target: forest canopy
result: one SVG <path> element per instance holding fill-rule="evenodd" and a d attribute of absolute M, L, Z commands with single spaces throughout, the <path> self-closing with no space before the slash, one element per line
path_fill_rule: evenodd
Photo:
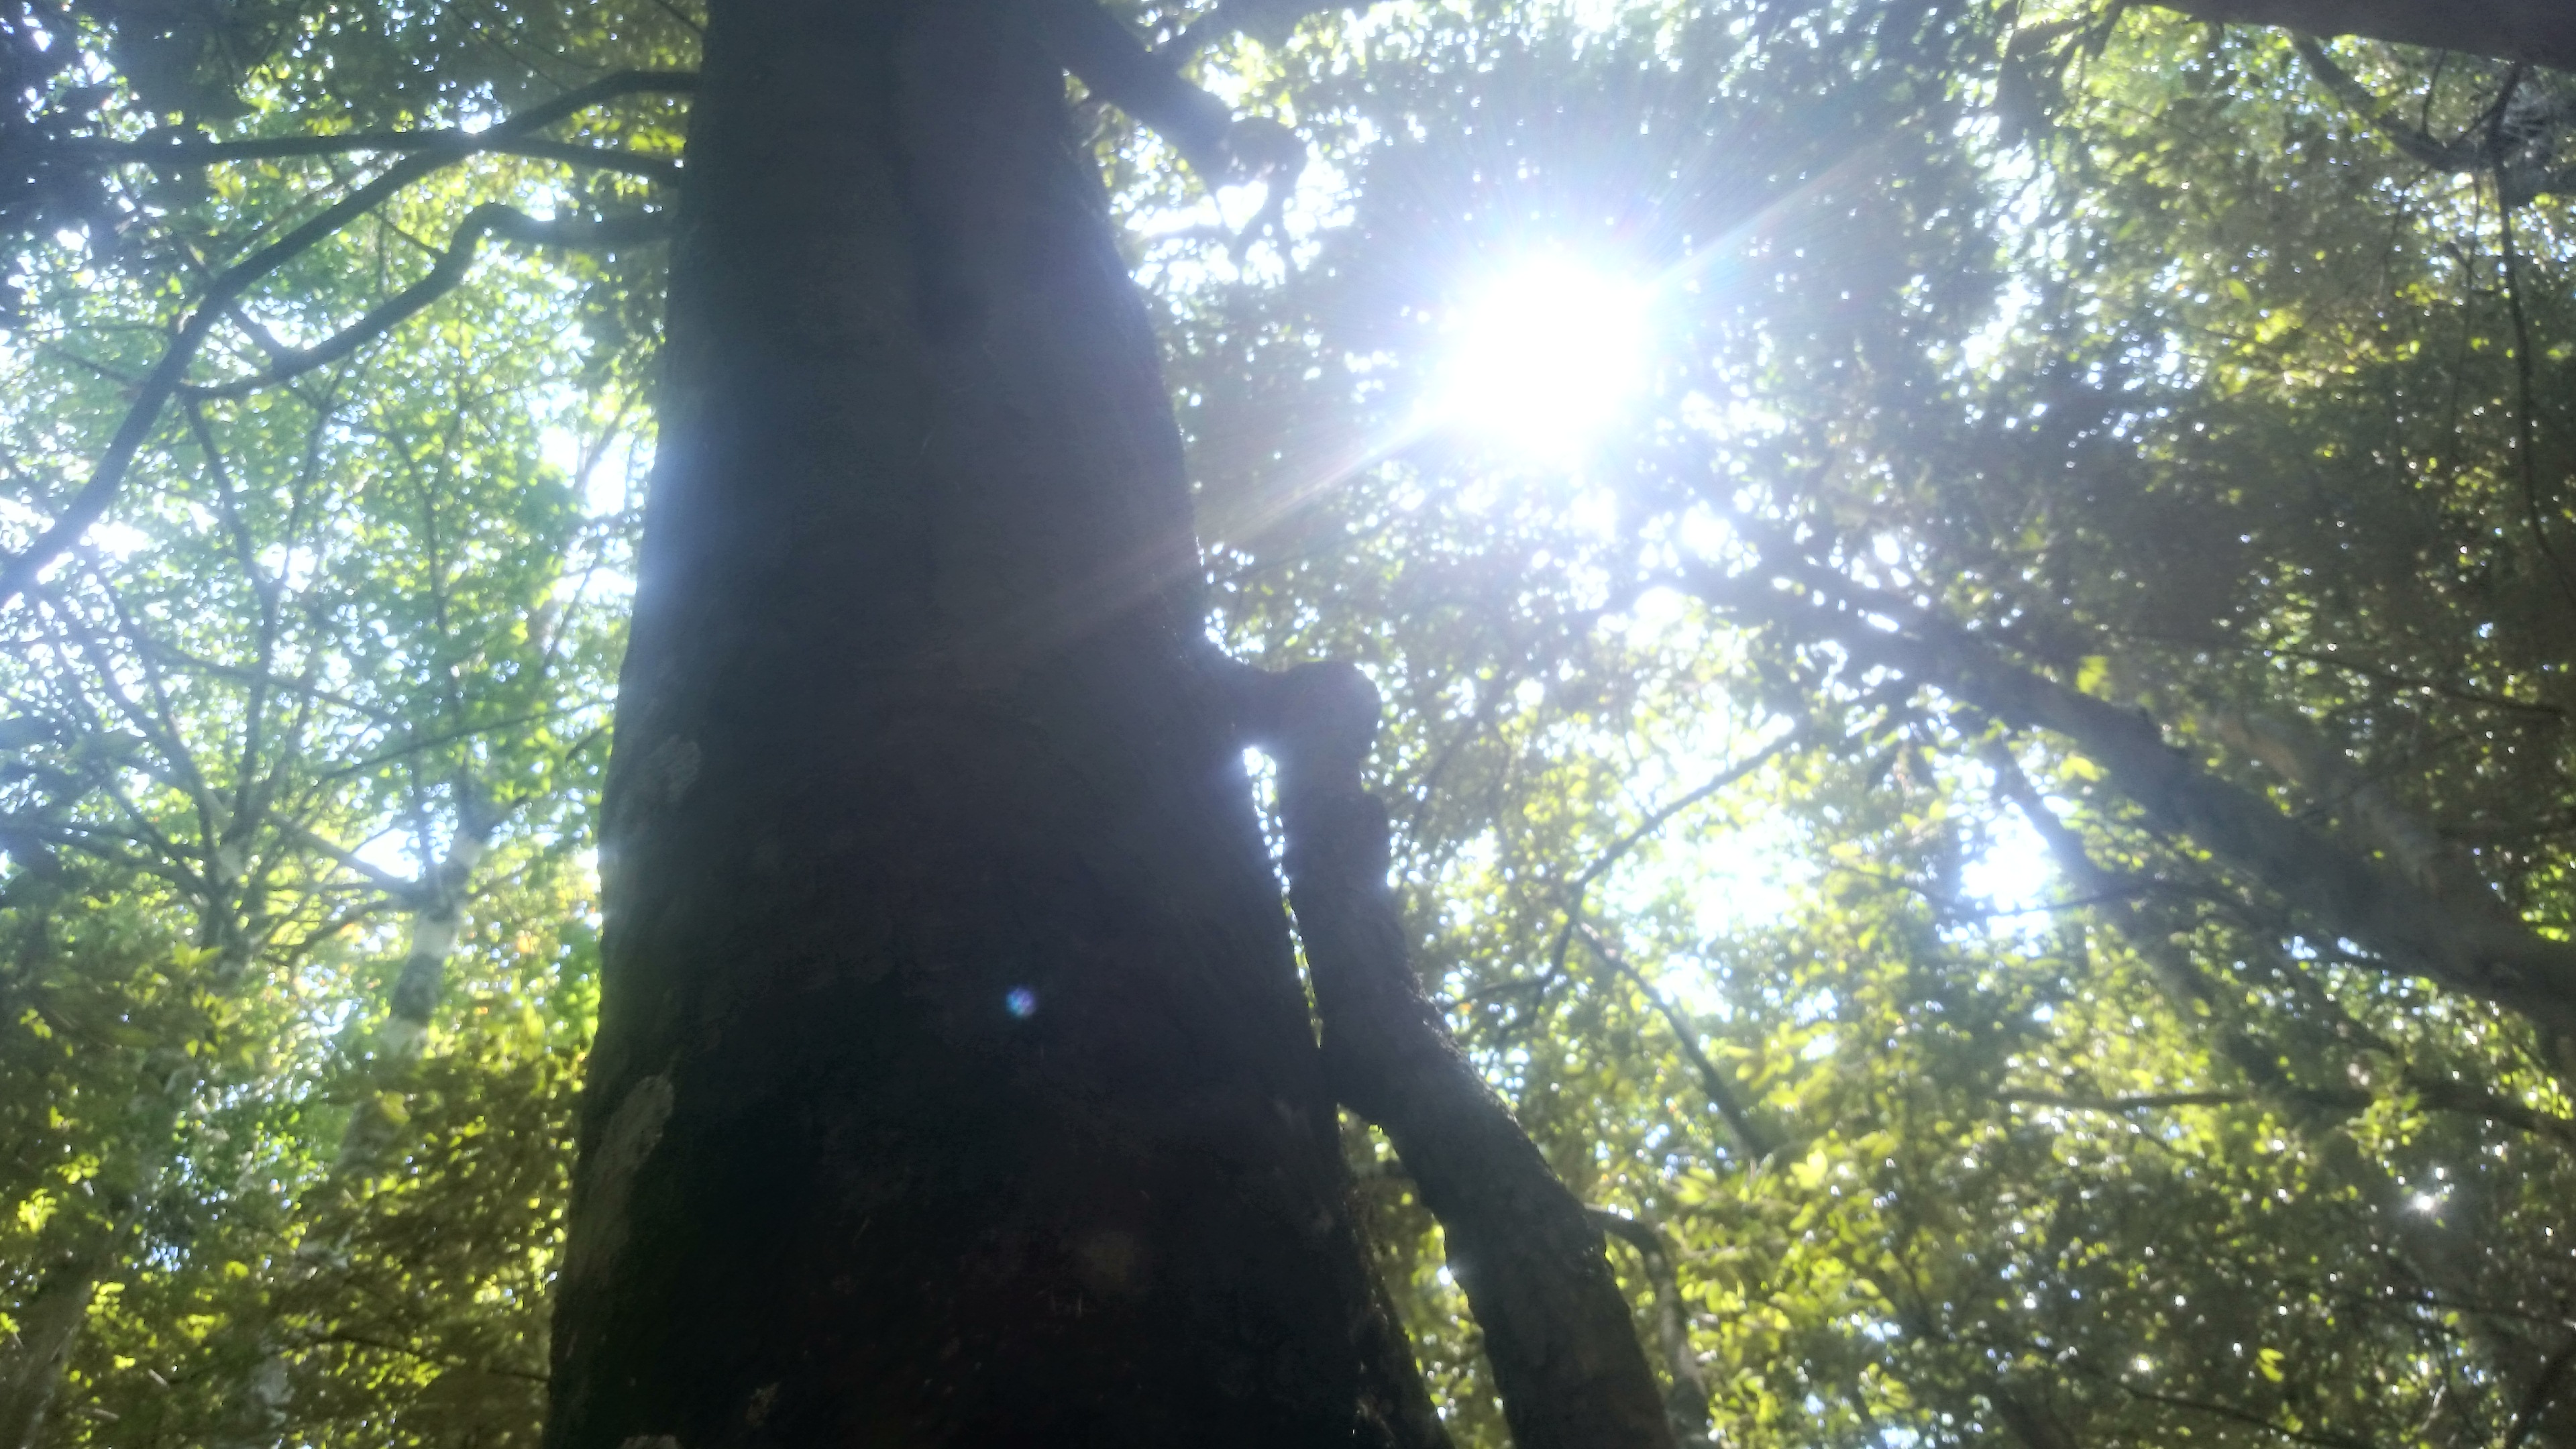
<path fill-rule="evenodd" d="M 1109 7 L 1226 105 L 1294 133 L 1305 163 L 1232 186 L 1072 80 L 1067 113 L 1153 318 L 1186 449 L 1215 639 L 1256 665 L 1354 661 L 1388 702 L 1367 781 L 1392 809 L 1397 887 L 1416 968 L 1458 1043 L 1595 1220 L 1681 1438 L 1737 1446 L 2535 1446 L 2576 1437 L 2576 74 L 2537 43 L 2268 29 L 2222 7 L 1950 0 L 1409 0 L 1318 11 L 1234 2 Z M 541 1432 L 581 1074 L 600 1004 L 600 806 L 656 428 L 669 238 L 705 18 L 690 0 L 368 6 L 297 0 L 15 0 L 0 9 L 0 552 L 0 1446 L 533 1445 Z M 1341 1126 L 1371 1251 L 1457 1445 L 1509 1443 L 1484 1345 L 1415 1181 L 1380 1131 Z"/>

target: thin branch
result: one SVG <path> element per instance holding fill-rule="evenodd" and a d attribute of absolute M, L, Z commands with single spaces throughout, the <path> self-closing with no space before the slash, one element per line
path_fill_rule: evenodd
<path fill-rule="evenodd" d="M 366 758 L 318 772 L 314 777 L 315 783 L 330 781 L 386 765 L 408 760 L 431 748 L 491 732 L 536 723 L 582 709 L 582 703 L 554 706 L 485 723 L 463 726 L 407 740 L 400 746 Z"/>
<path fill-rule="evenodd" d="M 2576 1336 L 2571 1336 L 2548 1356 L 2519 1406 L 2502 1449 L 2519 1449 L 2529 1441 L 2555 1397 L 2557 1387 L 2572 1365 L 2576 1367 Z"/>
<path fill-rule="evenodd" d="M 2261 1089 L 2255 1094 L 2206 1091 L 2122 1097 L 2098 1097 L 2030 1092 L 1997 1092 L 1996 1100 L 2115 1112 L 2187 1105 L 2223 1105 L 2260 1098 L 2347 1113 L 2364 1110 L 2376 1100 L 2373 1093 L 2356 1089 L 2301 1086 L 2276 1073 L 2250 1073 Z M 2402 1064 L 2395 1083 L 2423 1109 L 2478 1118 L 2568 1145 L 2576 1145 L 2576 1120 L 2542 1111 L 2491 1090 Z M 2093 862 L 2079 836 L 2050 810 L 2009 753 L 1998 742 L 1985 752 L 1996 774 L 1998 792 L 2011 802 L 2043 838 L 2063 871 L 2081 883 L 2097 886 L 2113 877 Z M 2133 890 L 2104 898 L 2118 908 L 2122 932 L 2143 949 L 2169 955 L 2170 937 L 2141 919 Z M 2173 961 L 2159 967 L 2190 994 L 2206 1000 L 2206 994 L 2191 987 L 2182 974 L 2197 975 L 2187 962 Z M 2367 1033 L 2360 1044 L 2394 1059 L 2403 1057 L 2397 1045 Z M 2242 1069 L 2251 1066 L 2239 1053 L 2229 1053 Z M 2322 1003 L 2331 1015 L 2341 1012 L 2328 1000 Z"/>
<path fill-rule="evenodd" d="M 2242 650 L 2264 659 L 2287 659 L 2314 664 L 2365 679 L 2396 689 L 2420 691 L 2470 704 L 2567 720 L 2570 713 L 2565 707 L 2545 702 L 2529 702 L 2350 659 L 2328 649 L 2308 649 L 2271 643 L 2258 638 L 2239 639 L 2200 633 L 2177 633 L 2137 629 L 2105 629 L 2109 637 L 2163 644 L 2177 644 L 2200 650 Z"/>
<path fill-rule="evenodd" d="M 345 848 L 339 846 L 299 823 L 289 820 L 280 820 L 275 824 L 278 833 L 313 851 L 322 855 L 370 882 L 374 887 L 408 908 L 422 893 L 422 885 L 372 865 Z"/>
<path fill-rule="evenodd" d="M 2406 122 L 2393 105 L 2384 104 L 2331 57 L 2313 36 L 2295 32 L 2289 37 L 2295 50 L 2334 97 L 2359 114 L 2408 157 L 2441 172 L 2464 173 L 2481 169 L 2484 162 L 2482 147 L 2468 142 L 2443 142 Z"/>
<path fill-rule="evenodd" d="M 2007 1104 L 2032 1105 L 2116 1114 L 2194 1106 L 2234 1105 L 2254 1100 L 2254 1093 L 2242 1091 L 2192 1091 L 2112 1097 L 2070 1095 L 2050 1092 L 2009 1090 L 1994 1093 L 1994 1100 Z"/>
<path fill-rule="evenodd" d="M 1155 53 L 1177 64 L 1238 33 L 1251 32 L 1260 35 L 1282 35 L 1308 16 L 1339 8 L 1363 9 L 1369 0 L 1356 4 L 1337 3 L 1333 0 L 1221 0 L 1215 9 L 1199 20 L 1186 26 Z"/>
<path fill-rule="evenodd" d="M 351 326 L 311 347 L 288 352 L 263 373 L 219 384 L 187 385 L 181 390 L 191 399 L 237 398 L 278 385 L 304 373 L 342 359 L 401 324 L 463 283 L 487 234 L 527 245 L 581 249 L 626 246 L 658 239 L 668 232 L 667 217 L 652 214 L 585 222 L 541 221 L 502 204 L 483 204 L 472 209 L 428 274 L 372 309 Z"/>
<path fill-rule="evenodd" d="M 1710 779 L 1648 813 L 1641 823 L 1611 844 L 1561 887 L 1565 916 L 1550 950 L 1547 982 L 1562 976 L 1572 937 L 1578 927 L 1588 889 L 1619 862 L 1680 815 L 1745 778 L 1808 738 L 1813 733 L 1813 721 L 1804 721 L 1781 734 L 1751 756 L 1725 768 Z"/>
<path fill-rule="evenodd" d="M 1587 923 L 1580 928 L 1583 938 L 1604 963 L 1631 982 L 1662 1017 L 1701 1082 L 1702 1088 L 1746 1154 L 1757 1162 L 1776 1155 L 1785 1146 L 1780 1136 L 1761 1123 L 1700 1045 L 1697 1032 L 1663 992 L 1658 989 L 1597 930 Z"/>
<path fill-rule="evenodd" d="M 2133 1385 L 2117 1374 L 2104 1373 L 2079 1363 L 2070 1366 L 2128 1395 L 2144 1401 L 2221 1418 L 2267 1432 L 2294 1443 L 2315 1446 L 2319 1449 L 2375 1449 L 2373 1442 L 2330 1432 L 2312 1432 L 2285 1426 L 2268 1417 L 2227 1404 L 2159 1392 Z"/>
<path fill-rule="evenodd" d="M 2471 909 L 2436 897 L 2360 852 L 2285 815 L 2268 800 L 2216 775 L 2186 754 L 2167 745 L 2155 720 L 2054 681 L 2009 658 L 1986 639 L 1907 601 L 1865 587 L 1807 560 L 1766 560 L 1765 572 L 1783 574 L 1834 601 L 1825 605 L 1779 591 L 1766 576 L 1699 570 L 1690 577 L 1694 592 L 1722 611 L 1782 627 L 1813 642 L 1837 644 L 1856 665 L 1893 670 L 2016 727 L 2041 728 L 2070 738 L 2156 827 L 2188 837 L 2278 894 L 2330 936 L 2362 942 L 2393 971 L 2424 975 L 2559 1030 L 2576 1030 L 2576 945 L 2544 934 L 2506 909 Z M 1870 614 L 1892 619 L 1905 632 L 1873 624 Z"/>
<path fill-rule="evenodd" d="M 2497 172 L 2503 288 L 2515 337 L 2514 355 L 2517 385 L 2515 421 L 2517 458 L 2527 523 L 2539 552 L 2560 592 L 2576 607 L 2576 578 L 2558 551 L 2546 525 L 2539 476 L 2535 366 L 2531 331 L 2524 303 L 2512 208 L 2503 192 L 2508 183 L 2500 164 Z"/>
<path fill-rule="evenodd" d="M 158 167 L 213 165 L 236 161 L 362 154 L 405 154 L 436 150 L 526 157 L 644 177 L 669 184 L 679 180 L 680 164 L 672 158 L 572 142 L 506 136 L 486 142 L 491 133 L 442 129 L 418 131 L 372 131 L 215 141 L 193 138 L 122 140 L 103 138 L 68 138 L 46 148 L 112 164 L 140 164 Z"/>
<path fill-rule="evenodd" d="M 254 283 L 321 243 L 414 182 L 491 146 L 520 138 L 604 101 L 638 93 L 677 93 L 695 89 L 694 73 L 630 70 L 615 74 L 538 106 L 460 142 L 414 153 L 279 239 L 218 275 L 141 384 L 93 473 L 48 529 L 23 551 L 0 565 L 0 605 L 26 590 L 40 572 L 104 514 L 137 453 L 156 425 L 163 406 L 182 386 L 186 372 L 215 324 Z"/>

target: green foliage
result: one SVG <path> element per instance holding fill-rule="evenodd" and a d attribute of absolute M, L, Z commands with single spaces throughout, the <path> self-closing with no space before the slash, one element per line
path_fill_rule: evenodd
<path fill-rule="evenodd" d="M 570 1105 L 596 1005 L 590 840 L 649 423 L 636 405 L 653 341 L 662 260 L 650 250 L 558 259 L 486 256 L 457 289 L 342 359 L 273 387 L 182 395 L 160 416 L 110 517 L 12 609 L 0 681 L 6 873 L 0 876 L 0 1101 L 7 1104 L 1 1310 L 16 1333 L 0 1387 L 8 1395 L 66 1292 L 84 1300 L 42 1443 L 494 1443 L 530 1440 L 541 1411 L 546 1297 L 565 1193 Z M 689 63 L 694 31 L 676 12 L 523 14 L 441 8 L 419 14 L 215 7 L 162 34 L 139 8 L 53 17 L 53 44 L 114 76 L 69 129 L 93 141 L 158 143 L 200 126 L 226 144 L 339 129 L 417 129 L 488 117 L 613 69 Z M 77 489 L 205 278 L 347 193 L 369 164 L 355 154 L 96 169 L 98 209 L 42 216 L 13 251 L 21 323 L 0 355 L 10 390 L 0 429 L 12 550 Z M 633 212 L 647 185 L 538 158 L 480 156 L 445 167 L 295 258 L 245 295 L 190 374 L 201 385 L 248 378 L 355 321 L 420 276 L 468 208 L 496 200 L 572 216 Z M 435 1008 L 424 1053 L 391 1014 L 414 925 L 443 898 L 461 903 L 464 935 L 424 987 Z M 564 141 L 668 156 L 678 148 L 672 107 L 632 100 L 576 117 Z M 36 131 L 67 92 L 28 92 Z"/>
<path fill-rule="evenodd" d="M 1991 719 L 1792 627 L 1711 607 L 1704 581 L 1791 554 L 2001 641 L 2025 666 L 2146 711 L 2216 774 L 2393 863 L 2391 820 L 2413 825 L 2468 898 L 2487 891 L 2564 937 L 2575 579 L 2550 553 L 2572 539 L 2565 203 L 2546 195 L 2499 217 L 2495 176 L 2430 174 L 2332 96 L 2280 37 L 2132 17 L 2106 28 L 2025 15 L 2008 41 L 1956 11 L 1880 38 L 1861 9 L 1781 19 L 1628 11 L 1605 28 L 1518 7 L 1458 7 L 1241 50 L 1231 60 L 1318 136 L 1349 187 L 1274 271 L 1160 243 L 1184 402 L 1236 637 L 1276 657 L 1361 656 L 1400 706 L 1380 767 L 1399 800 L 1425 973 L 1569 1182 L 1672 1237 L 1726 1443 L 2260 1443 L 2545 1442 L 2565 1426 L 2567 1057 L 2548 1033 L 2379 962 L 2365 945 L 2302 934 L 2311 904 L 2146 824 L 2072 741 L 2000 737 Z M 1404 430 L 1441 366 L 1441 320 L 1481 269 L 1556 247 L 1612 269 L 1668 269 L 1658 394 L 1572 474 Z M 1470 1443 L 1501 1440 L 1431 1229 L 1397 1182 L 1376 1189 L 1424 1349 Z M 2342 63 L 2433 134 L 2459 136 L 2497 106 L 2505 68 L 2353 44 Z M 2087 859 L 2059 870 L 1995 773 L 1998 743 Z M 1678 816 L 1667 805 L 1794 727 L 1799 747 Z M 2512 104 L 2559 117 L 2535 144 L 2568 146 L 2558 77 Z M 1391 462 L 1343 473 L 1390 438 Z"/>
<path fill-rule="evenodd" d="M 1419 967 L 1566 1182 L 1670 1241 L 1719 1440 L 1732 1445 L 2554 1444 L 2576 1434 L 2569 1044 L 2330 930 L 2284 880 L 2157 826 L 2077 739 L 2021 729 L 1712 581 L 1748 578 L 1895 628 L 1946 620 L 2023 670 L 2152 718 L 2177 758 L 2435 893 L 2567 939 L 2576 812 L 2576 342 L 2569 201 L 2528 184 L 2576 152 L 2568 78 L 2351 41 L 2322 53 L 2384 107 L 2366 115 L 2284 37 L 2132 11 L 1930 5 L 1553 7 L 1493 1 L 1327 13 L 1203 55 L 1195 73 L 1244 109 L 1293 121 L 1316 154 L 1282 240 L 1229 249 L 1224 216 L 1148 134 L 1098 118 L 1115 210 L 1162 316 L 1222 630 L 1252 658 L 1361 660 L 1393 705 L 1376 781 L 1394 805 Z M 0 674 L 0 1313 L 24 1341 L 66 1283 L 92 1294 L 41 1443 L 495 1444 L 533 1438 L 572 1089 L 594 1012 L 591 835 L 650 413 L 644 400 L 664 259 L 654 248 L 483 257 L 461 287 L 345 358 L 277 387 L 179 398 L 102 526 L 8 611 Z M 691 64 L 696 23 L 668 6 L 359 11 L 260 5 L 27 12 L 6 142 L 228 138 L 488 121 L 617 69 Z M 341 156 L 13 171 L 0 181 L 19 310 L 0 357 L 0 540 L 13 552 L 68 503 L 206 279 L 373 174 Z M 1577 464 L 1521 458 L 1420 420 L 1478 285 L 1539 253 L 1657 279 L 1652 385 Z M 595 219 L 657 210 L 654 179 L 484 154 L 448 165 L 260 283 L 190 376 L 243 380 L 408 286 L 478 203 Z M 1355 1124 L 1350 1151 L 1388 1278 L 1461 1443 L 1504 1442 L 1473 1327 L 1400 1162 Z M 482 831 L 425 1051 L 386 1029 L 411 930 Z M 679 103 L 633 96 L 582 113 L 546 139 L 674 155 Z M 1651 1345 L 1650 1273 L 1612 1245 Z M 1136 11 L 1167 35 L 1195 11 Z"/>

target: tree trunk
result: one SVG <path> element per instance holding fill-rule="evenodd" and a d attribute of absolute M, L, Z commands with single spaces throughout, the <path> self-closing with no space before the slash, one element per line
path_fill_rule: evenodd
<path fill-rule="evenodd" d="M 2576 71 L 2576 5 L 2566 0 L 2152 0 L 2156 5 L 2214 23 L 2245 23 L 2286 28 L 2320 36 L 2355 36 L 2449 50 Z"/>
<path fill-rule="evenodd" d="M 1387 1336 L 1354 1231 L 1329 1094 L 1220 691 L 1195 665 L 1204 614 L 1178 444 L 1147 318 L 1114 246 L 1095 166 L 1067 134 L 1062 74 L 1000 0 L 718 0 L 712 8 L 674 263 L 661 437 L 604 827 L 606 979 L 554 1338 L 552 1449 L 774 1444 L 1297 1445 L 1401 1442 L 1402 1338 Z"/>
<path fill-rule="evenodd" d="M 0 1346 L 0 1449 L 33 1449 L 102 1279 L 113 1265 L 114 1238 L 59 1264 L 44 1280 L 18 1311 L 19 1327 L 12 1343 Z"/>

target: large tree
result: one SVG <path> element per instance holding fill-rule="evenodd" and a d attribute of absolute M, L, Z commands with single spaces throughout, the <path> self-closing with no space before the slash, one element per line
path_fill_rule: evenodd
<path fill-rule="evenodd" d="M 1388 1125 L 1449 1219 L 1525 1446 L 1664 1442 L 1663 1413 L 1593 1229 L 1414 1004 L 1362 798 L 1330 798 L 1359 762 L 1348 746 L 1299 753 L 1316 721 L 1212 650 L 1180 444 L 1146 316 L 1114 244 L 1094 163 L 1069 129 L 1064 67 L 1157 123 L 1212 179 L 1283 137 L 1227 118 L 1084 0 L 714 5 L 687 153 L 660 404 L 661 437 L 603 827 L 606 986 L 560 1293 L 549 1444 L 871 1441 L 968 1444 L 1420 1443 L 1439 1434 L 1361 1249 L 1341 1155 L 1337 1094 Z M 1284 752 L 1315 799 L 1289 813 L 1290 857 L 1327 1037 L 1319 1052 L 1241 760 L 1256 737 Z M 1361 685 L 1355 744 L 1364 749 L 1377 704 Z"/>
<path fill-rule="evenodd" d="M 894 1330 L 1035 1286 L 1071 1310 L 998 1315 L 976 1380 L 966 1333 L 932 1371 L 950 1386 L 1163 1346 L 1153 1364 L 1226 1410 L 1296 1390 L 1231 1377 L 1198 1287 L 1135 1272 L 1169 1225 L 1116 1183 L 1272 1162 L 1286 1184 L 1204 1217 L 1228 1242 L 1289 1244 L 1275 1339 L 1343 1378 L 1335 1435 L 1526 1445 L 1656 1434 L 1625 1305 L 1679 1434 L 1731 1443 L 2378 1442 L 2391 1414 L 2445 1446 L 2563 1437 L 2566 1151 L 2566 199 L 2576 112 L 2562 76 L 2468 56 L 2192 23 L 2146 7 L 1459 5 L 1291 18 L 1202 7 L 1128 12 L 1162 60 L 1085 6 L 809 18 L 718 10 L 716 64 L 682 6 L 29 10 L 12 55 L 16 314 L 1 409 L 16 650 L 0 660 L 0 1444 L 489 1444 L 534 1439 L 549 1359 L 545 1302 L 560 1265 L 574 1056 L 591 1039 L 596 924 L 587 844 L 636 515 L 599 480 L 650 440 L 666 200 L 686 177 L 657 517 L 618 768 L 610 1007 L 567 1331 L 593 1429 L 646 1442 L 788 1434 L 889 1381 L 816 1345 L 914 1342 Z M 1631 333 L 1637 390 L 1579 458 L 1433 426 L 1463 338 L 1582 390 L 1493 319 L 1566 327 L 1544 289 L 1581 270 L 1654 279 L 1653 326 Z M 1213 41 L 1202 77 L 1318 163 L 1283 217 L 1205 191 L 1225 171 L 1284 173 L 1296 154 L 1168 64 Z M 1302 1074 L 1357 1113 L 1245 1137 L 1221 1087 Z M 1369 770 L 1370 692 L 1328 667 L 1272 678 L 1229 666 L 1194 636 L 1208 608 L 1237 651 L 1362 661 L 1396 704 Z M 1258 742 L 1319 1042 L 1247 812 L 1235 747 Z M 1219 1047 L 1085 984 L 1210 980 Z M 1323 1240 L 1262 1238 L 1299 1190 L 1359 1203 Z M 1154 350 L 1168 357 L 1207 548 L 1189 542 Z M 1368 1268 L 1424 1361 L 1439 1426 L 1401 1368 Z M 945 1233 L 1017 1281 L 870 1238 Z M 854 1193 L 964 1205 L 937 1223 L 851 1207 Z M 1043 1411 L 1134 1419 L 1089 1379 Z"/>

